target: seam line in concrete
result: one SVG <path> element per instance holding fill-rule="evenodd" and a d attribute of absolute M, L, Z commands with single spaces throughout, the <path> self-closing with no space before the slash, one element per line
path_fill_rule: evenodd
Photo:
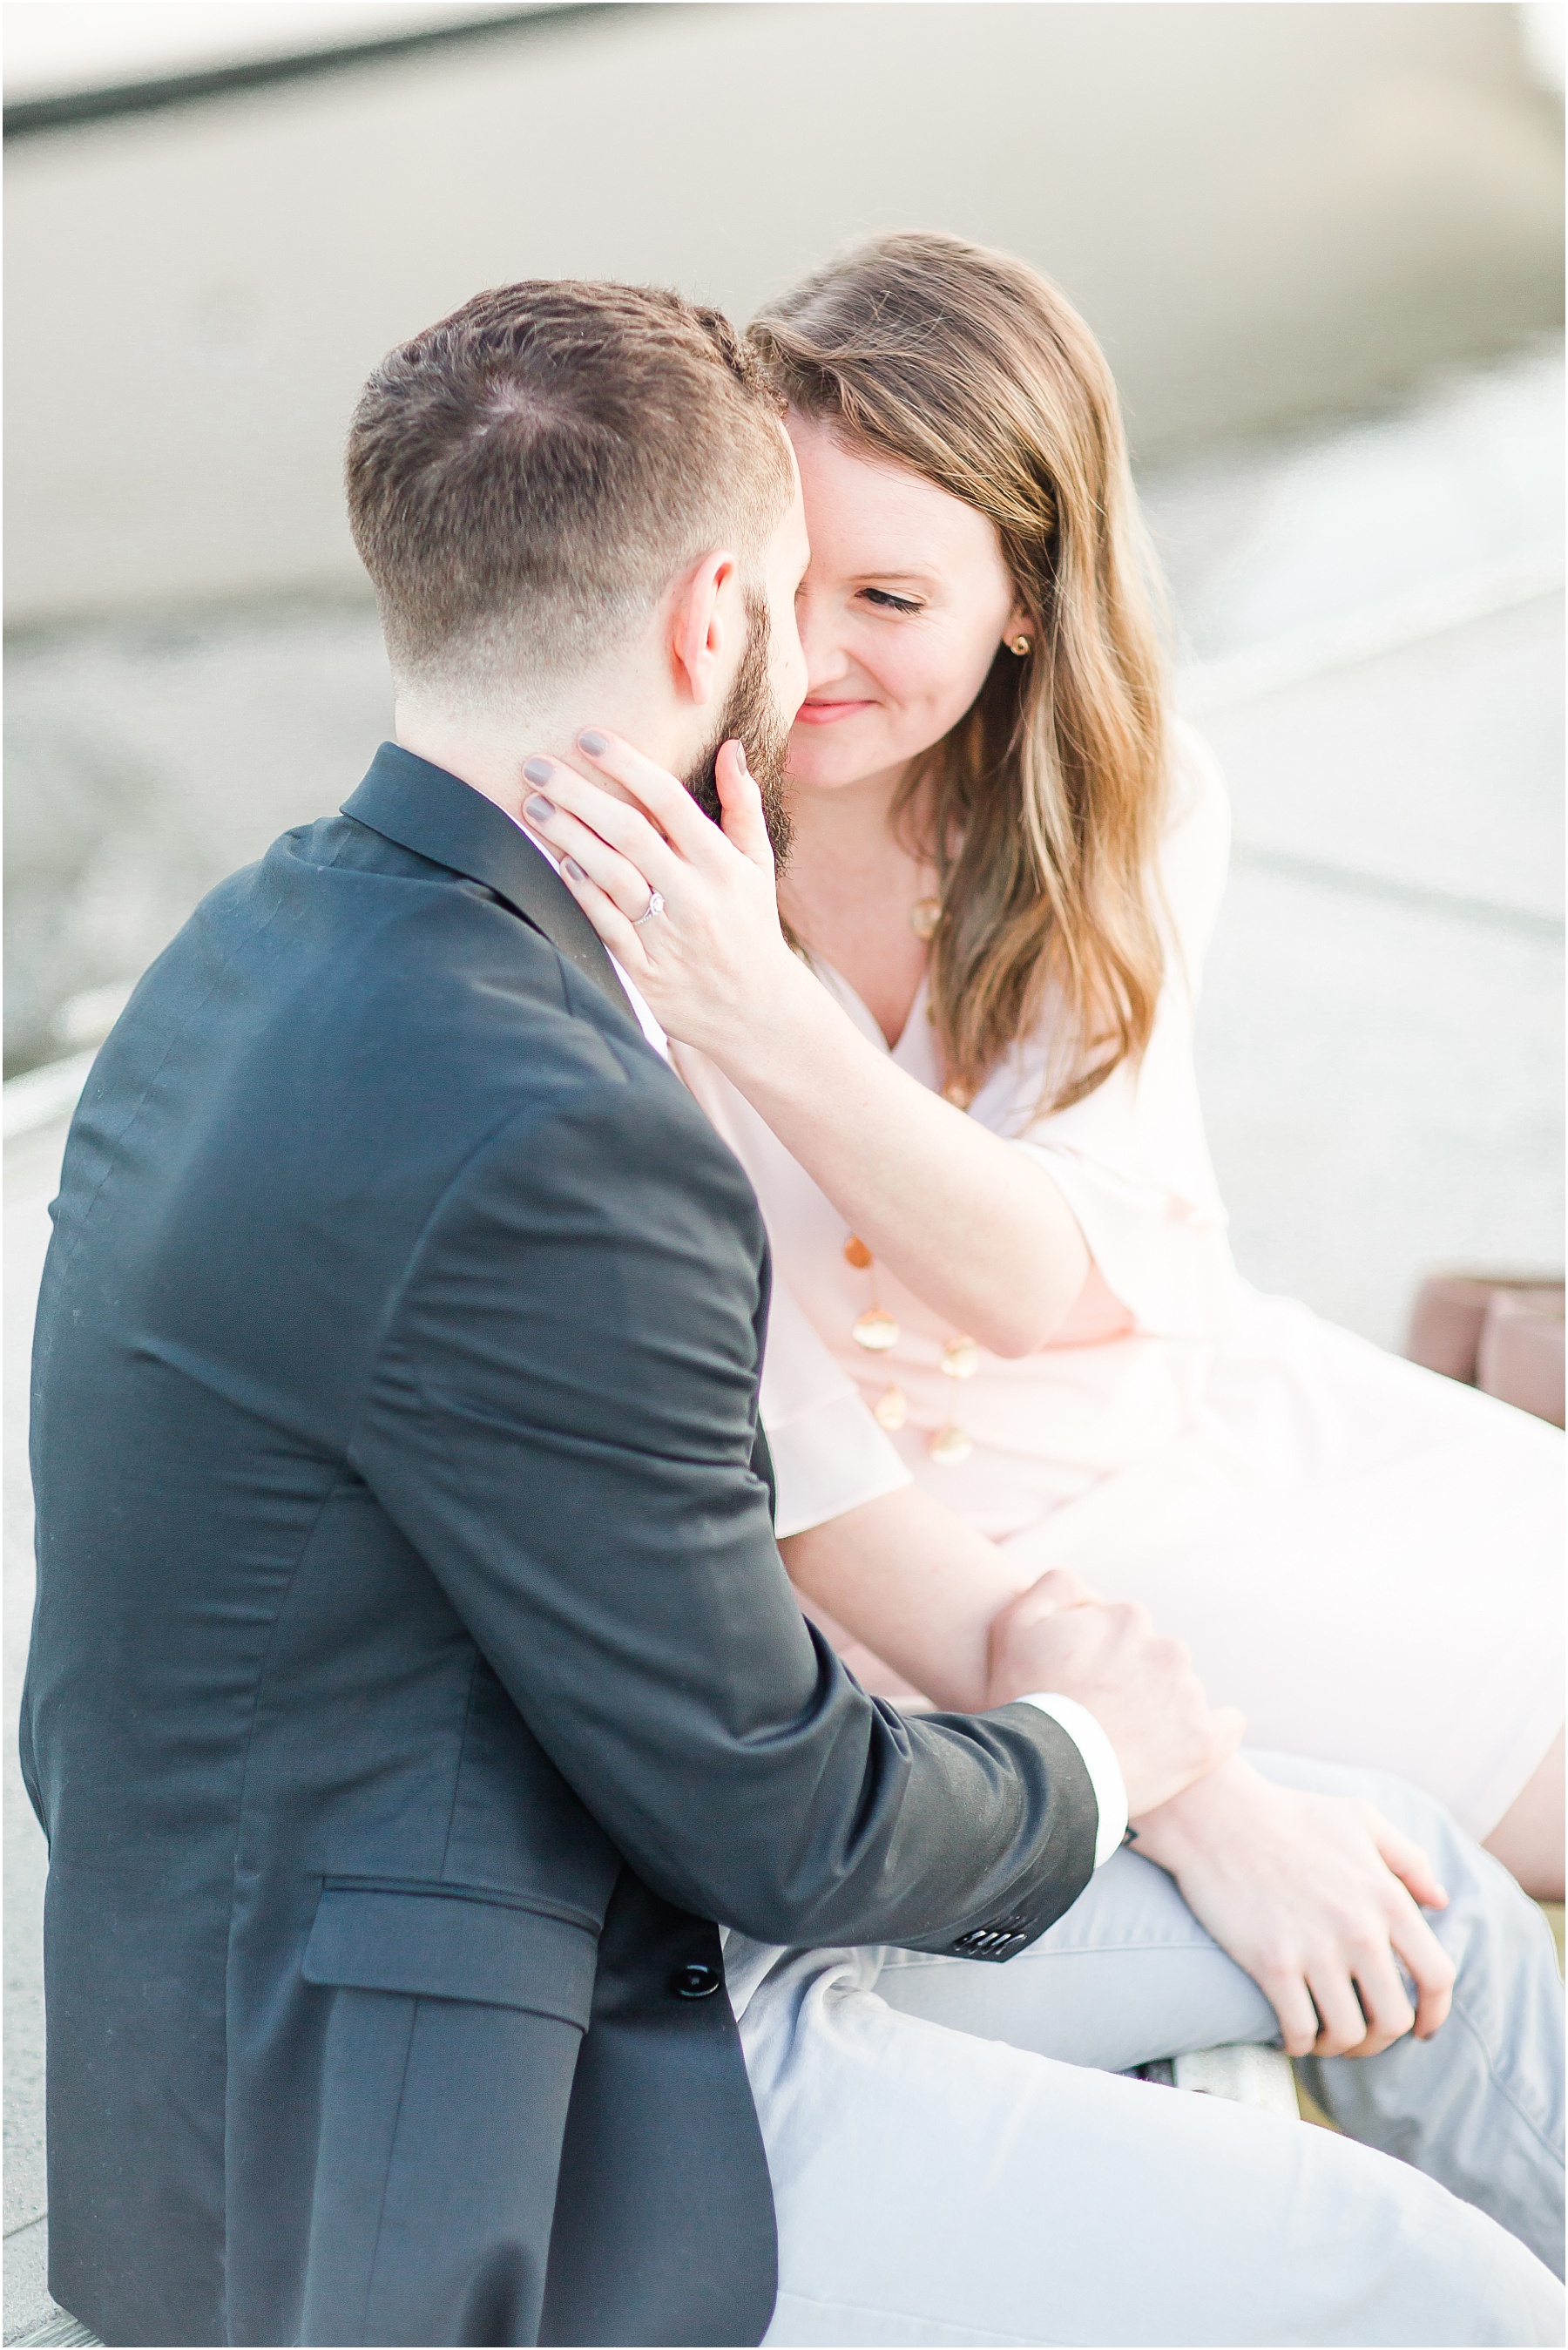
<path fill-rule="evenodd" d="M 1564 574 L 1561 549 L 1537 548 L 1461 572 L 1368 607 L 1210 660 L 1193 662 L 1179 673 L 1177 700 L 1183 715 L 1199 720 L 1340 670 L 1354 667 L 1547 598 L 1562 591 Z"/>
<path fill-rule="evenodd" d="M 1417 911 L 1556 943 L 1563 942 L 1565 926 L 1562 918 L 1386 878 L 1328 862 L 1238 842 L 1232 847 L 1231 863 L 1239 868 L 1263 872 L 1325 890 L 1395 904 Z"/>

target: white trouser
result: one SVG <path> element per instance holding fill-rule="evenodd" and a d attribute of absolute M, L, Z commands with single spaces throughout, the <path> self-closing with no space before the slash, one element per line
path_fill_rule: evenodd
<path fill-rule="evenodd" d="M 1231 2103 L 1116 2076 L 1126 2066 L 1215 2043 L 1277 2038 L 1267 2001 L 1193 1919 L 1168 1877 L 1127 1849 L 1106 1864 L 1068 1916 L 1014 1960 L 998 1966 L 876 1947 L 768 1955 L 732 1937 L 726 1957 L 773 2179 L 779 2230 L 780 2293 L 768 2345 L 1338 2345 L 1562 2344 L 1562 2291 L 1537 2252 L 1561 2269 L 1563 2003 L 1549 1933 L 1535 1908 L 1429 1798 L 1398 1780 L 1257 1754 L 1259 1768 L 1294 1785 L 1366 1796 L 1426 1847 L 1452 1898 L 1430 1921 L 1459 1970 L 1451 2018 L 1430 2043 L 1406 2039 L 1376 2059 L 1314 2064 L 1310 2086 L 1356 2141 Z"/>

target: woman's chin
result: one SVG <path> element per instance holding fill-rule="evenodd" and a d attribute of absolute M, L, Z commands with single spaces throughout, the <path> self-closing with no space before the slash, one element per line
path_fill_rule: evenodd
<path fill-rule="evenodd" d="M 829 791 L 851 785 L 879 768 L 875 755 L 868 756 L 867 745 L 825 740 L 821 733 L 796 726 L 790 736 L 785 774 L 790 786 L 802 790 Z"/>

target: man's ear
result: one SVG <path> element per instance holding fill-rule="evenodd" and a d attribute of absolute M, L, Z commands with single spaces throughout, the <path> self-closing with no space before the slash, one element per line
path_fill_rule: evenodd
<path fill-rule="evenodd" d="M 739 569 L 733 553 L 720 549 L 703 556 L 676 590 L 670 614 L 669 650 L 677 689 L 689 702 L 702 707 L 714 699 L 731 650 L 732 633 L 739 624 Z"/>

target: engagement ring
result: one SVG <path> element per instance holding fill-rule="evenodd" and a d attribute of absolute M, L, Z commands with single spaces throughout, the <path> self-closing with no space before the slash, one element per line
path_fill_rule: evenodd
<path fill-rule="evenodd" d="M 664 911 L 665 901 L 660 892 L 655 889 L 650 892 L 649 902 L 643 916 L 636 919 L 632 927 L 640 927 Z"/>

